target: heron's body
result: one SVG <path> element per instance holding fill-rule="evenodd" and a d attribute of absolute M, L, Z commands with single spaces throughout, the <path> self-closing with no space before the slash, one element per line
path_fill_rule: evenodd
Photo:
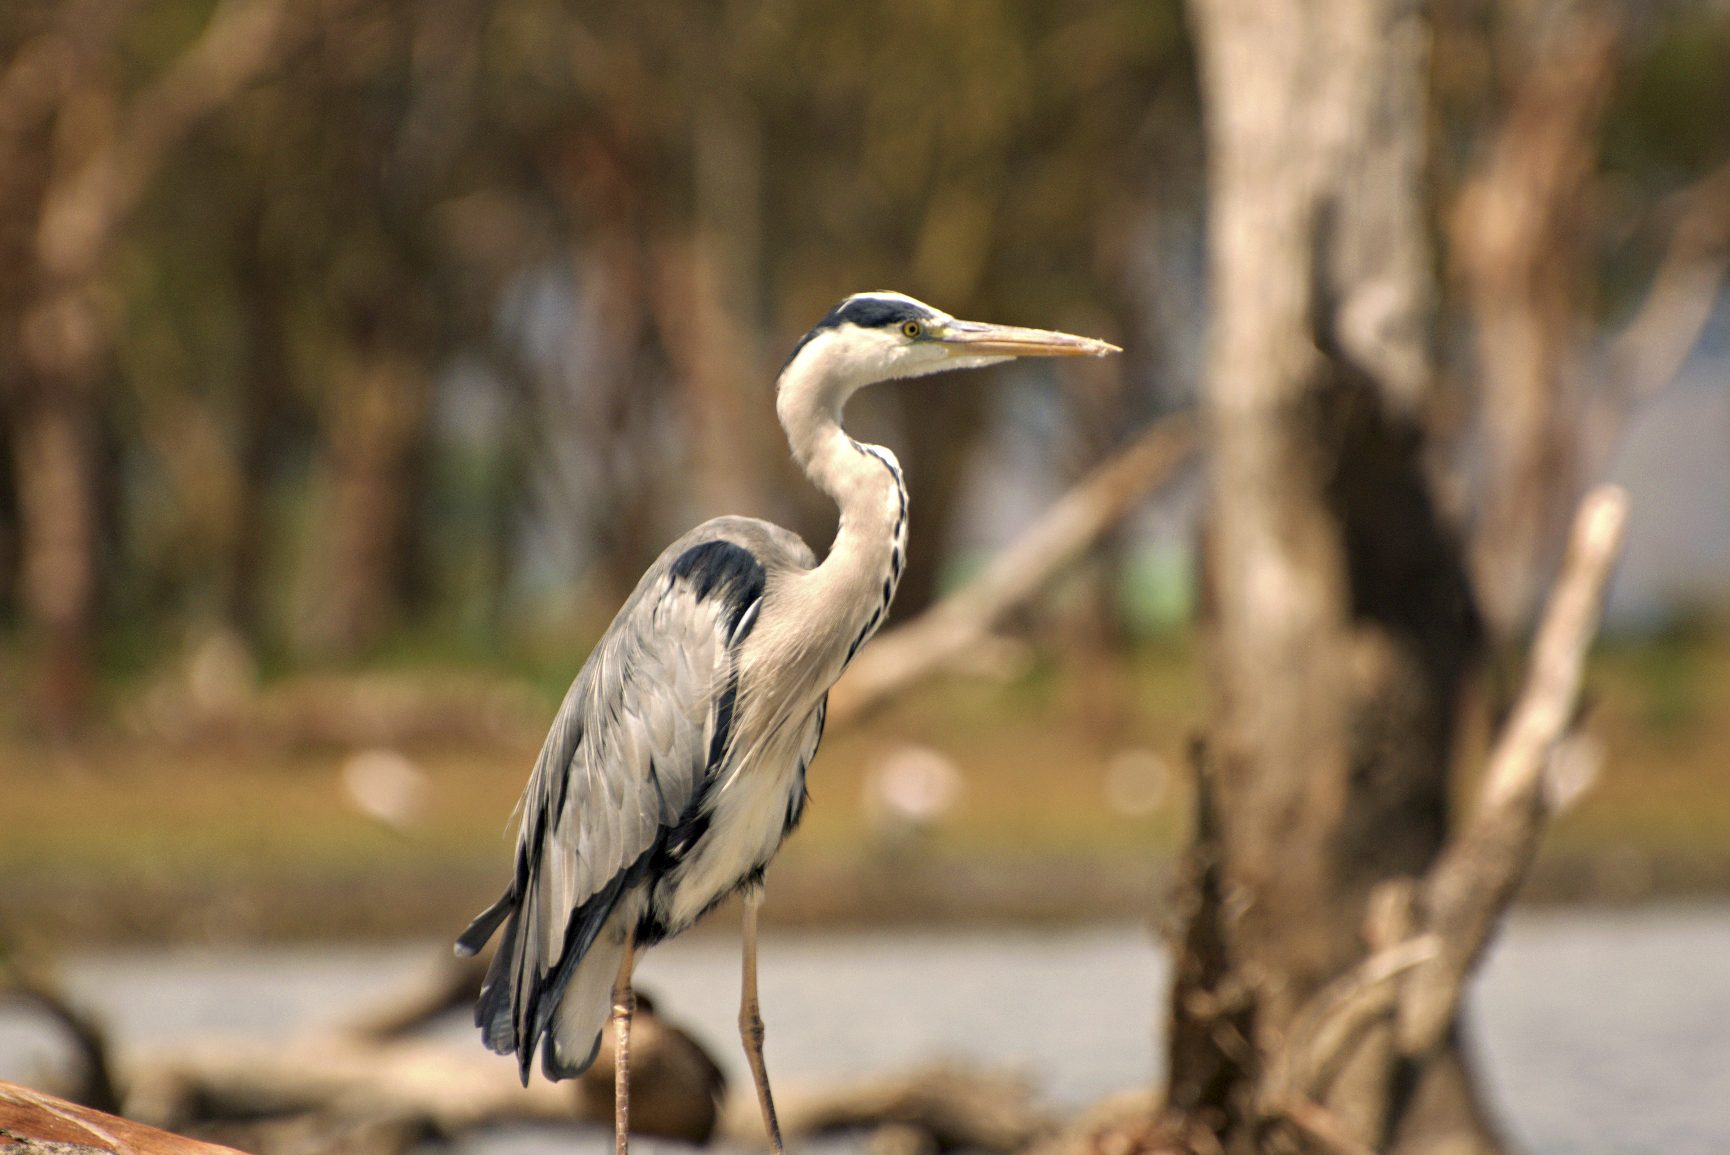
<path fill-rule="evenodd" d="M 1101 354 L 1112 347 L 1066 335 L 963 323 L 900 294 L 863 294 L 844 301 L 801 342 L 781 375 L 776 407 L 796 460 L 841 510 L 837 534 L 822 563 L 795 534 L 763 521 L 733 517 L 711 520 L 678 540 L 650 567 L 574 681 L 548 736 L 524 796 L 514 878 L 501 900 L 475 920 L 457 947 L 472 954 L 503 924 L 505 929 L 475 1016 L 491 1049 L 516 1054 L 525 1083 L 537 1048 L 549 1078 L 570 1077 L 590 1065 L 635 951 L 683 930 L 735 890 L 751 890 L 805 807 L 805 774 L 821 740 L 828 689 L 884 619 L 904 565 L 908 501 L 899 466 L 888 449 L 854 442 L 840 427 L 841 408 L 854 390 L 873 381 L 1032 355 Z M 755 1027 L 754 910 L 748 903 L 746 998 Z M 759 1049 L 751 1052 L 766 1115 L 773 1118 Z"/>

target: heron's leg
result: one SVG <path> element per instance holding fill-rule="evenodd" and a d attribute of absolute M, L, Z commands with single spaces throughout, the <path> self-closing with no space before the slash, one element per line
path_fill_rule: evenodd
<path fill-rule="evenodd" d="M 616 1155 L 627 1155 L 629 1143 L 629 1044 L 631 1023 L 635 1006 L 632 978 L 634 955 L 634 935 L 628 927 L 625 933 L 624 949 L 613 992 L 613 1020 L 615 1035 L 615 1139 Z"/>
<path fill-rule="evenodd" d="M 754 887 L 747 890 L 744 899 L 743 932 L 742 995 L 739 1022 L 746 1055 L 754 1078 L 766 1130 L 775 1155 L 782 1155 L 783 1145 L 763 1055 L 764 1027 L 759 1011 L 757 984 L 757 944 L 758 910 L 762 901 L 762 888 Z"/>

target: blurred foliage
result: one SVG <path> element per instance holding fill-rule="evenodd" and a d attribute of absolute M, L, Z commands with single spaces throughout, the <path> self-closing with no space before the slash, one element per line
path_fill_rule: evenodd
<path fill-rule="evenodd" d="M 883 284 L 925 294 L 953 309 L 1123 332 L 1147 314 L 1138 230 L 1155 212 L 1157 163 L 1194 164 L 1192 88 L 1179 4 L 996 5 L 958 0 L 827 10 L 782 3 L 616 5 L 436 0 L 36 2 L 8 5 L 0 20 L 15 83 L 0 88 L 8 161 L 39 180 L 15 180 L 0 209 L 20 254 L 6 298 L 7 482 L 0 484 L 1 612 L 26 642 L 46 646 L 29 582 L 32 521 L 55 517 L 54 501 L 96 505 L 99 526 L 74 546 L 94 556 L 95 592 L 67 612 L 115 649 L 171 645 L 185 626 L 233 628 L 261 652 L 294 658 L 363 656 L 404 626 L 498 638 L 513 595 L 591 574 L 603 608 L 689 518 L 731 507 L 786 516 L 820 536 L 826 514 L 791 485 L 767 402 L 768 382 L 792 338 L 841 294 Z M 70 392 L 30 358 L 25 334 L 49 293 L 44 231 L 84 175 L 95 180 L 109 232 L 73 288 L 92 322 L 93 359 Z M 951 480 L 924 498 L 936 547 L 982 407 L 976 394 L 921 405 L 909 464 Z M 49 393 L 77 397 L 64 491 L 34 494 L 25 453 Z M 174 86 L 204 55 L 248 60 L 246 75 L 193 114 Z M 131 159 L 139 165 L 137 198 L 100 197 L 102 182 Z M 90 103 L 104 121 L 68 174 L 66 138 L 77 137 Z M 930 596 L 930 574 L 912 582 L 912 599 Z"/>
<path fill-rule="evenodd" d="M 267 673 L 324 662 L 396 659 L 529 662 L 593 633 L 661 544 L 700 517 L 731 510 L 780 518 L 822 546 L 833 514 L 794 476 L 773 423 L 768 384 L 794 338 L 836 298 L 861 288 L 900 287 L 961 314 L 1095 331 L 1131 346 L 1115 377 L 1065 379 L 1060 437 L 1041 451 L 1059 479 L 1187 392 L 1195 358 L 1203 165 L 1191 48 L 1180 1 L 1083 0 L 1065 5 L 948 0 L 845 6 L 667 0 L 635 5 L 512 0 L 15 0 L 0 12 L 0 625 L 50 725 L 80 712 L 80 664 L 144 671 L 216 632 L 240 637 Z M 1606 234 L 1651 251 L 1658 238 L 1628 223 L 1730 149 L 1724 116 L 1730 24 L 1721 6 L 1670 6 L 1631 21 L 1602 163 L 1624 183 Z M 997 394 L 964 382 L 941 390 L 900 386 L 858 420 L 897 446 L 921 504 L 902 612 L 932 597 L 978 448 L 1007 421 Z M 1454 157 L 1468 165 L 1521 65 L 1492 51 L 1498 8 L 1457 2 L 1445 9 L 1436 68 Z M 95 221 L 74 256 L 60 250 L 67 221 Z"/>
<path fill-rule="evenodd" d="M 1721 5 L 1680 6 L 1663 18 L 1648 15 L 1642 51 L 1627 62 L 1605 133 L 1605 167 L 1660 191 L 1724 161 L 1730 149 L 1730 73 L 1724 66 L 1725 45 L 1730 44 L 1730 10 Z"/>

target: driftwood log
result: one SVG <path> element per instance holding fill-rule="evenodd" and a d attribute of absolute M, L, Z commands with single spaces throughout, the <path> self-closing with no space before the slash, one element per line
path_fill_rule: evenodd
<path fill-rule="evenodd" d="M 851 1085 L 809 1089 L 791 1088 L 781 1118 L 787 1134 L 808 1136 L 855 1130 L 879 1131 L 879 1146 L 900 1154 L 958 1150 L 1000 1153 L 1020 1152 L 1056 1131 L 1055 1119 L 1035 1106 L 1032 1090 L 1023 1079 L 950 1065 L 940 1065 L 911 1072 L 889 1075 Z M 730 1108 L 726 1136 L 761 1143 L 764 1135 L 756 1104 L 739 1095 Z"/>
<path fill-rule="evenodd" d="M 0 1081 L 0 1155 L 240 1155 L 231 1148 L 221 1147 L 160 1130 L 13 1083 Z"/>
<path fill-rule="evenodd" d="M 469 1043 L 426 1038 L 419 1030 L 449 1013 L 473 1006 L 485 961 L 442 960 L 407 990 L 332 1030 L 271 1042 L 204 1041 L 175 1047 L 126 1051 L 112 1045 L 94 1018 L 71 1003 L 44 967 L 12 967 L 9 994 L 44 1011 L 74 1037 L 87 1072 L 70 1092 L 106 1095 L 125 1116 L 151 1126 L 217 1139 L 260 1154 L 396 1155 L 429 1138 L 450 1138 L 500 1122 L 611 1126 L 613 1077 L 610 1042 L 584 1077 L 558 1086 L 536 1078 L 524 1089 L 513 1065 Z M 790 1137 L 848 1130 L 882 1131 L 874 1146 L 886 1153 L 913 1155 L 960 1148 L 1005 1153 L 1023 1149 L 1055 1128 L 1023 1081 L 999 1074 L 943 1066 L 839 1085 L 780 1087 L 783 1130 Z M 701 1043 L 657 1013 L 652 996 L 641 995 L 633 1025 L 632 1118 L 636 1132 L 700 1144 L 717 1137 L 752 1146 L 765 1141 L 755 1101 L 748 1092 L 728 1097 L 726 1079 Z M 142 1155 L 172 1155 L 180 1149 L 140 1147 Z"/>
<path fill-rule="evenodd" d="M 421 1040 L 377 1042 L 318 1035 L 285 1046 L 209 1044 L 139 1058 L 128 1113 L 230 1138 L 260 1152 L 281 1149 L 291 1123 L 298 1150 L 314 1132 L 331 1138 L 322 1149 L 395 1153 L 428 1136 L 449 1138 L 503 1121 L 611 1126 L 611 1065 L 606 1054 L 573 1086 L 533 1080 L 527 1090 L 517 1083 L 512 1065 L 471 1047 Z M 892 1075 L 852 1085 L 780 1087 L 783 1130 L 790 1137 L 890 1127 L 897 1148 L 1013 1153 L 1054 1130 L 1051 1118 L 1034 1107 L 1030 1090 L 1018 1079 L 960 1068 L 942 1067 Z M 752 1146 L 763 1142 L 760 1116 L 750 1094 L 733 1094 L 719 1116 L 710 1090 L 691 1079 L 691 1053 L 665 1037 L 653 1019 L 639 1018 L 633 1027 L 632 1112 L 634 1131 L 700 1143 L 714 1137 Z M 239 1128 L 239 1121 L 260 1119 L 270 1125 Z"/>

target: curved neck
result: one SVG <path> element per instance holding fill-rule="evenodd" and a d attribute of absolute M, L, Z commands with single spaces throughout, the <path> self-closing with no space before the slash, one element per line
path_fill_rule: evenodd
<path fill-rule="evenodd" d="M 841 409 L 846 397 L 838 390 L 823 390 L 820 385 L 806 386 L 802 381 L 789 381 L 785 377 L 777 399 L 777 412 L 795 460 L 813 483 L 841 507 L 842 519 L 846 523 L 849 503 L 861 496 L 856 492 L 862 451 L 840 426 Z"/>
<path fill-rule="evenodd" d="M 894 455 L 882 447 L 861 445 L 846 434 L 839 423 L 843 404 L 864 382 L 851 378 L 814 350 L 796 358 L 782 373 L 777 396 L 777 412 L 794 456 L 812 483 L 835 501 L 841 513 L 836 537 L 816 576 L 876 591 L 887 578 L 890 596 L 901 572 L 906 532 L 906 494 Z"/>

